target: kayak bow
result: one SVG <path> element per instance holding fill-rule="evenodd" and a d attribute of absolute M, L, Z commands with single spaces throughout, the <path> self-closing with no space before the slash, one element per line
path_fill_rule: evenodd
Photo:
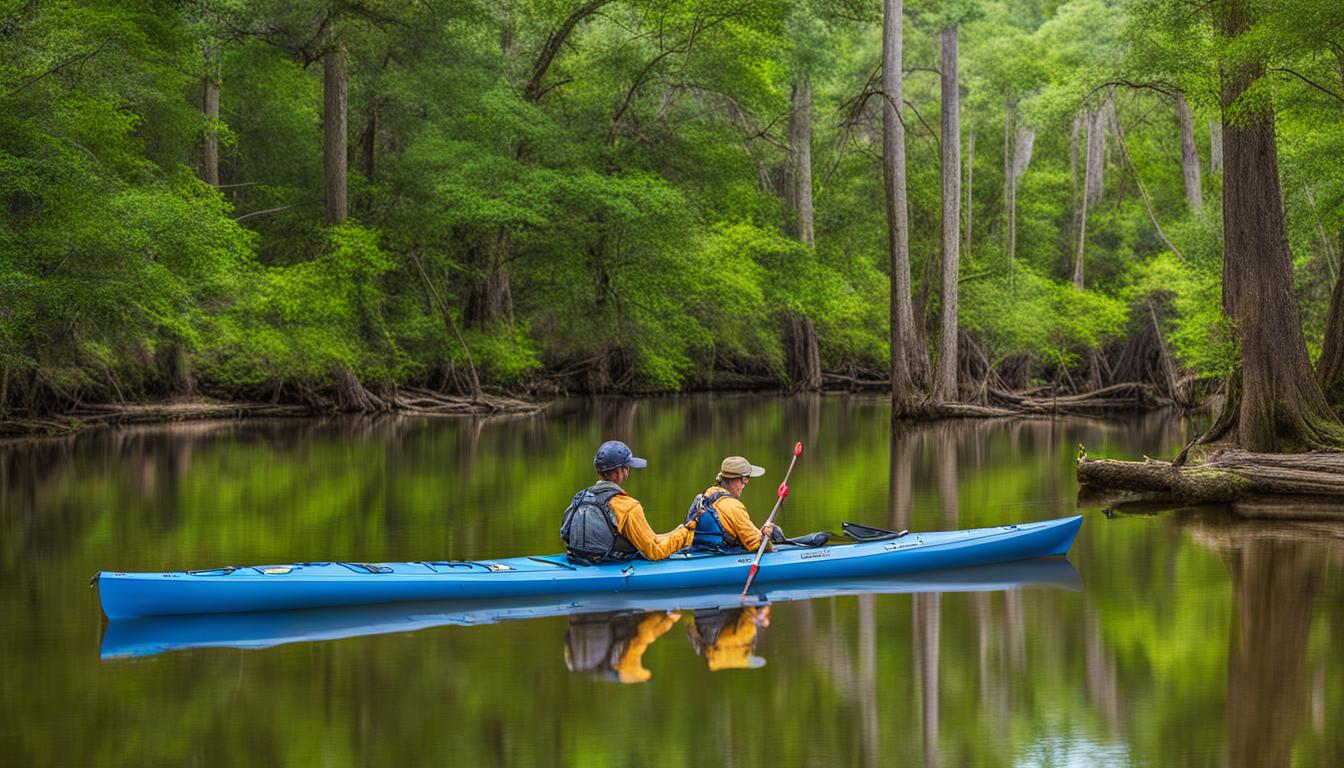
<path fill-rule="evenodd" d="M 742 583 L 753 560 L 752 555 L 682 552 L 658 562 L 639 560 L 591 566 L 573 565 L 562 556 L 526 557 L 487 561 L 434 561 L 372 564 L 332 562 L 240 567 L 158 573 L 99 572 L 95 578 L 103 611 L 109 619 L 165 615 L 283 610 L 415 601 L 472 600 L 611 592 L 701 589 Z M 756 583 L 758 587 L 808 579 L 875 577 L 1066 555 L 1082 523 L 1081 515 L 1054 520 L 961 531 L 913 533 L 894 540 L 815 547 L 782 546 L 764 556 Z"/>

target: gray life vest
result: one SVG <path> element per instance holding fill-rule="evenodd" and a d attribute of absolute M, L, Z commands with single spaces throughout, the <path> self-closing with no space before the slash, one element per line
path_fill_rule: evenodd
<path fill-rule="evenodd" d="M 631 542 L 619 533 L 615 516 L 610 504 L 611 498 L 624 493 L 617 484 L 604 480 L 577 493 L 565 511 L 560 532 L 562 538 L 565 542 L 570 559 L 584 564 L 594 564 L 608 561 L 629 559 L 638 550 Z"/>

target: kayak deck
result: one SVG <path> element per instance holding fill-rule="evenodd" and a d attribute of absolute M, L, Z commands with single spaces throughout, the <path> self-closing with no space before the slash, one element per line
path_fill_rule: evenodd
<path fill-rule="evenodd" d="M 695 589 L 744 583 L 753 554 L 682 553 L 661 561 L 637 560 L 590 566 L 572 564 L 562 555 L 479 561 L 435 561 L 369 564 L 333 562 L 237 567 L 158 573 L 100 572 L 96 577 L 102 609 L 110 620 L 143 616 L 283 610 L 412 601 L 465 600 L 606 592 Z M 846 578 L 889 575 L 999 563 L 1066 554 L 1082 522 L 1081 515 L 1055 520 L 949 532 L 912 533 L 894 540 L 813 547 L 782 546 L 763 557 L 755 584 L 764 586 L 803 579 Z"/>

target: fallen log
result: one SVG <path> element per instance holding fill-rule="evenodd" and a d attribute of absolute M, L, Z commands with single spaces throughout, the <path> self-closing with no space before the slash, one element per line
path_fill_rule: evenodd
<path fill-rule="evenodd" d="M 1176 466 L 1171 462 L 1145 458 L 1140 462 L 1088 458 L 1081 450 L 1077 465 L 1077 478 L 1082 487 L 1092 493 L 1103 489 L 1165 494 L 1181 501 L 1194 503 L 1223 502 L 1253 494 L 1296 495 L 1344 497 L 1344 452 L 1319 452 L 1295 454 L 1255 453 L 1233 448 L 1211 450 L 1199 462 Z"/>

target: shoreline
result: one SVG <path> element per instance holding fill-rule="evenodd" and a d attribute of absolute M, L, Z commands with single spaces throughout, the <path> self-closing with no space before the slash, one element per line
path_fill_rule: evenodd
<path fill-rule="evenodd" d="M 210 398 L 176 398 L 144 402 L 83 404 L 62 414 L 0 418 L 0 441 L 70 436 L 92 429 L 218 420 L 229 421 L 270 418 L 309 419 L 348 415 L 393 415 L 459 417 L 492 417 L 523 416 L 540 412 L 568 395 L 557 395 L 534 399 L 510 395 L 488 395 L 478 398 L 435 394 L 432 401 L 410 401 L 407 406 L 395 405 L 375 411 L 348 411 L 316 405 L 217 400 Z M 951 403 L 925 404 L 901 420 L 906 422 L 935 421 L 950 419 L 1034 418 L 1058 416 L 1099 416 L 1131 410 L 1155 411 L 1174 405 L 1148 396 L 1140 385 L 1133 385 L 1131 397 L 1114 398 L 1115 386 L 1095 392 L 1004 400 L 997 404 Z M 820 391 L 803 393 L 780 387 L 716 387 L 664 393 L 623 393 L 608 395 L 636 399 L 693 395 L 783 396 L 799 394 L 884 396 L 884 382 L 850 381 L 840 386 L 823 386 Z"/>

